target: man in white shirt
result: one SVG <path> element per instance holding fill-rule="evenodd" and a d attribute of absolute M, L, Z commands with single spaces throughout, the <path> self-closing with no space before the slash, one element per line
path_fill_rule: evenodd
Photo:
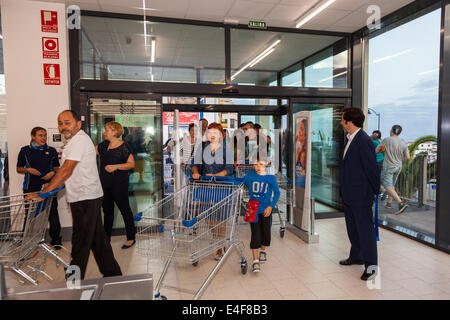
<path fill-rule="evenodd" d="M 73 221 L 71 264 L 79 267 L 81 272 L 81 280 L 84 278 L 91 249 L 100 270 L 105 277 L 122 275 L 120 267 L 115 258 L 109 241 L 104 230 L 101 218 L 101 209 L 103 193 L 97 168 L 96 153 L 94 145 L 90 138 L 81 128 L 81 122 L 77 114 L 69 109 L 59 114 L 58 119 L 58 129 L 68 142 L 63 148 L 62 161 L 62 166 L 49 184 L 45 186 L 43 193 L 52 190 L 65 184 L 66 190 L 66 197 L 71 209 Z"/>

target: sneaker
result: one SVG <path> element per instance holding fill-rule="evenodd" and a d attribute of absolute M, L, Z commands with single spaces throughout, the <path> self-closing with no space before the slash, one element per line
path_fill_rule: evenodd
<path fill-rule="evenodd" d="M 254 263 L 253 261 L 252 268 L 252 272 L 256 273 L 260 272 L 260 265 L 259 261 L 255 261 Z"/>
<path fill-rule="evenodd" d="M 387 193 L 385 192 L 383 193 L 382 194 L 380 200 L 383 201 L 386 199 L 387 195 Z"/>
<path fill-rule="evenodd" d="M 259 261 L 262 263 L 267 261 L 267 255 L 265 251 L 260 251 L 259 254 Z"/>
<path fill-rule="evenodd" d="M 400 214 L 404 212 L 408 206 L 409 205 L 405 202 L 401 202 L 399 205 L 399 210 L 394 214 Z"/>
<path fill-rule="evenodd" d="M 385 204 L 385 208 L 390 209 L 392 209 L 392 203 L 388 202 Z"/>

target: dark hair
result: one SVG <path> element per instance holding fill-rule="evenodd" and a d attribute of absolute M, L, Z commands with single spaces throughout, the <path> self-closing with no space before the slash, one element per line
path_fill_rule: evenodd
<path fill-rule="evenodd" d="M 402 127 L 399 125 L 394 125 L 391 130 L 392 130 L 393 133 L 398 136 L 402 131 Z"/>
<path fill-rule="evenodd" d="M 31 131 L 31 135 L 34 136 L 38 133 L 37 132 L 42 130 L 46 132 L 46 129 L 38 126 L 39 127 L 34 127 Z"/>
<path fill-rule="evenodd" d="M 203 121 L 203 120 L 207 122 L 208 124 L 208 120 L 204 118 L 202 118 L 198 121 Z"/>
<path fill-rule="evenodd" d="M 343 119 L 346 121 L 350 121 L 357 127 L 362 128 L 364 123 L 365 117 L 365 116 L 363 112 L 360 108 L 351 107 L 349 107 L 344 109 Z"/>
<path fill-rule="evenodd" d="M 239 128 L 241 128 L 245 126 L 245 123 L 241 123 L 239 126 Z"/>
<path fill-rule="evenodd" d="M 372 134 L 376 139 L 381 139 L 382 134 L 381 133 L 379 130 L 374 130 Z"/>
<path fill-rule="evenodd" d="M 69 110 L 65 110 L 60 113 L 61 114 L 65 112 L 67 112 L 71 113 L 71 114 L 75 120 L 76 122 L 77 120 L 77 122 L 81 120 L 79 116 L 75 111 L 71 110 L 67 109 Z"/>
<path fill-rule="evenodd" d="M 195 124 L 194 123 L 190 123 L 188 129 L 189 132 L 193 126 L 194 128 L 195 126 Z"/>
<path fill-rule="evenodd" d="M 243 125 L 248 126 L 246 125 L 251 126 L 249 127 L 255 130 L 256 130 L 256 127 L 254 123 L 250 121 L 247 122 Z"/>
<path fill-rule="evenodd" d="M 256 123 L 254 125 L 255 129 L 259 130 L 263 128 L 262 127 L 260 124 Z"/>

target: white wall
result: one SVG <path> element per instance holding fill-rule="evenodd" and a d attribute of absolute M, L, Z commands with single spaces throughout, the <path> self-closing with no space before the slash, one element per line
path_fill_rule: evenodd
<path fill-rule="evenodd" d="M 6 95 L 6 103 L 8 122 L 8 147 L 10 174 L 10 194 L 18 194 L 22 193 L 23 176 L 16 173 L 17 156 L 22 146 L 29 144 L 31 129 L 36 126 L 41 126 L 45 128 L 57 128 L 57 114 L 70 106 L 69 89 L 69 78 L 67 45 L 66 10 L 64 4 L 44 2 L 17 0 L 1 0 L 1 10 L 3 37 Z M 41 31 L 41 10 L 50 10 L 58 12 L 58 33 L 45 33 Z M 44 85 L 43 63 L 59 63 L 61 72 L 61 85 Z M 55 37 L 59 38 L 59 59 L 43 59 L 42 50 L 42 36 Z M 68 211 L 67 204 L 63 198 L 59 203 L 60 219 L 63 227 L 71 226 L 71 217 Z"/>

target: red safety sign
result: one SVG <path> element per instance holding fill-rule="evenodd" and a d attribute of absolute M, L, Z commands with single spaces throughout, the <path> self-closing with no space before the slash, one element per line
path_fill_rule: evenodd
<path fill-rule="evenodd" d="M 42 42 L 43 58 L 46 59 L 59 59 L 59 43 L 58 38 L 56 38 L 42 37 Z"/>
<path fill-rule="evenodd" d="M 44 84 L 47 85 L 59 85 L 61 84 L 60 75 L 60 65 L 58 64 L 45 64 L 43 65 L 44 73 Z"/>
<path fill-rule="evenodd" d="M 41 28 L 42 32 L 58 33 L 58 23 L 57 12 L 55 11 L 41 10 Z"/>

